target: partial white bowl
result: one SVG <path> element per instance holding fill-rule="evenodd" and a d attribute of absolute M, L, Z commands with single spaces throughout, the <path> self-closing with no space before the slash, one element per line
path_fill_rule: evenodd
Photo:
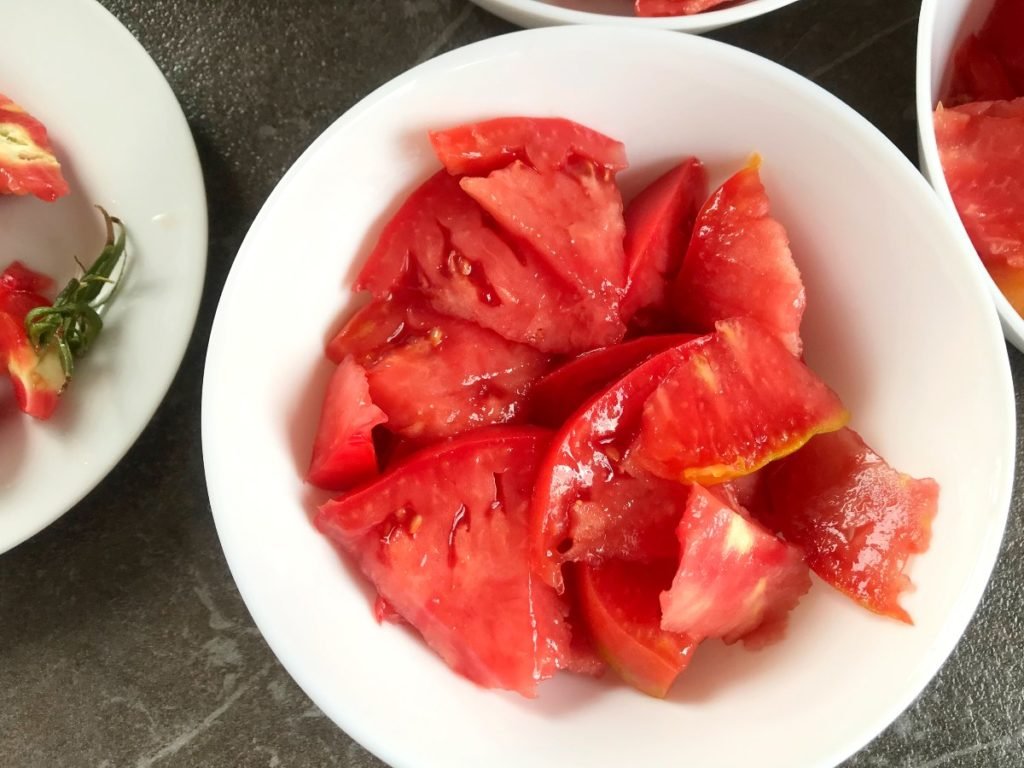
<path fill-rule="evenodd" d="M 745 0 L 725 7 L 687 16 L 643 18 L 634 15 L 632 0 L 473 0 L 477 5 L 514 24 L 529 28 L 560 25 L 587 24 L 610 24 L 651 29 L 664 29 L 699 34 L 757 17 L 790 4 L 797 0 Z"/>
<path fill-rule="evenodd" d="M 952 60 L 955 52 L 964 39 L 980 29 L 994 4 L 994 0 L 924 0 L 921 11 L 918 38 L 916 85 L 916 106 L 919 131 L 920 167 L 933 186 L 960 239 L 970 241 L 957 212 L 943 173 L 934 128 L 933 116 L 935 108 L 947 89 L 952 72 Z M 980 258 L 976 258 L 977 267 L 982 273 L 998 312 L 1005 336 L 1017 349 L 1024 351 L 1024 320 L 1012 306 L 986 271 Z"/>
<path fill-rule="evenodd" d="M 4 42 L 0 47 L 0 90 L 45 123 L 71 187 L 71 194 L 51 205 L 32 198 L 0 197 L 0 269 L 15 258 L 57 279 L 61 287 L 76 271 L 75 259 L 92 260 L 103 245 L 103 228 L 93 204 L 100 204 L 127 224 L 129 267 L 116 301 L 109 306 L 104 330 L 88 356 L 76 367 L 75 378 L 51 421 L 36 422 L 17 411 L 5 375 L 0 381 L 0 554 L 50 524 L 82 498 L 117 464 L 149 422 L 175 376 L 192 332 L 205 276 L 207 233 L 206 203 L 201 169 L 188 125 L 168 84 L 139 43 L 108 11 L 92 0 L 3 3 Z"/>
<path fill-rule="evenodd" d="M 779 768 L 822 768 L 835 765 L 870 741 L 915 698 L 954 647 L 978 604 L 995 559 L 1007 515 L 1014 461 L 1015 415 L 1009 367 L 998 322 L 973 254 L 915 167 L 865 119 L 817 86 L 774 63 L 712 40 L 660 31 L 578 26 L 520 32 L 464 47 L 419 66 L 374 92 L 333 124 L 302 156 L 270 196 L 240 249 L 222 296 L 210 342 L 203 396 L 203 447 L 212 510 L 229 565 L 255 621 L 282 663 L 323 711 L 363 745 L 397 768 L 664 765 Z M 938 478 L 943 490 L 931 550 L 911 566 L 919 590 L 905 600 L 917 624 L 910 627 L 870 614 L 819 582 L 795 612 L 787 640 L 759 653 L 707 643 L 664 703 L 615 683 L 565 676 L 542 685 L 538 701 L 478 688 L 448 670 L 410 631 L 373 621 L 364 583 L 309 521 L 315 495 L 301 482 L 329 369 L 322 346 L 350 301 L 352 276 L 401 197 L 437 167 L 426 137 L 428 128 L 514 113 L 568 116 L 624 141 L 634 168 L 622 176 L 628 194 L 684 154 L 697 153 L 718 182 L 758 150 L 775 214 L 787 227 L 807 286 L 808 308 L 804 324 L 807 358 L 853 410 L 853 426 L 904 472 Z M 655 86 L 636 88 L 637 71 Z"/>

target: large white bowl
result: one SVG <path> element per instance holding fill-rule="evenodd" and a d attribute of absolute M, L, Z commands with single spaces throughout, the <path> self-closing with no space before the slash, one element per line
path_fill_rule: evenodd
<path fill-rule="evenodd" d="M 397 78 L 349 110 L 310 147 L 272 193 L 244 242 L 225 287 L 210 343 L 203 397 L 203 445 L 211 504 L 228 563 L 253 617 L 282 663 L 327 716 L 395 767 L 658 766 L 797 768 L 833 766 L 868 742 L 913 700 L 954 647 L 979 601 L 997 553 L 1007 514 L 1014 455 L 1015 416 L 1008 364 L 995 312 L 970 250 L 923 179 L 899 151 L 858 114 L 810 82 L 755 55 L 699 37 L 608 27 L 561 27 L 498 37 L 446 54 Z M 717 182 L 759 150 L 775 213 L 786 224 L 807 286 L 806 345 L 808 359 L 853 409 L 855 426 L 900 469 L 937 478 L 943 489 L 931 551 L 912 565 L 920 589 L 905 600 L 917 623 L 913 628 L 870 614 L 819 583 L 795 612 L 787 640 L 758 654 L 708 643 L 665 703 L 618 684 L 564 676 L 544 685 L 536 702 L 478 688 L 450 672 L 411 632 L 374 622 L 363 583 L 309 522 L 315 496 L 301 483 L 328 370 L 322 346 L 347 303 L 353 274 L 400 197 L 437 167 L 424 133 L 431 127 L 516 113 L 568 116 L 625 141 L 635 169 L 622 177 L 629 192 L 686 152 L 702 156 Z M 637 71 L 657 87 L 636 88 Z"/>
<path fill-rule="evenodd" d="M 748 0 L 694 15 L 644 18 L 634 16 L 632 0 L 472 0 L 479 6 L 512 23 L 525 27 L 535 27 L 577 24 L 611 24 L 653 29 L 666 29 L 699 34 L 759 16 L 790 4 L 797 0 Z"/>
<path fill-rule="evenodd" d="M 918 38 L 916 85 L 916 105 L 919 131 L 921 168 L 933 185 L 948 216 L 953 222 L 958 238 L 970 240 L 960 220 L 943 173 L 934 128 L 933 116 L 936 105 L 948 87 L 954 53 L 965 38 L 980 29 L 994 4 L 994 0 L 924 0 L 921 11 Z M 1018 349 L 1024 351 L 1024 321 L 1005 297 L 985 269 L 980 258 L 976 258 L 977 267 L 982 273 L 998 312 L 1006 338 Z"/>

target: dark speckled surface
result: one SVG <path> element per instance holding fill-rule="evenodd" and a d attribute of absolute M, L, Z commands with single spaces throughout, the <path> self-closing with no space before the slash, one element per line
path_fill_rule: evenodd
<path fill-rule="evenodd" d="M 277 180 L 305 147 L 339 114 L 386 80 L 438 52 L 512 29 L 509 25 L 459 0 L 388 0 L 376 4 L 327 0 L 103 0 L 153 55 L 184 106 L 203 160 L 209 197 L 211 233 L 207 289 L 193 342 L 168 399 L 131 453 L 96 490 L 57 523 L 0 560 L 0 765 L 46 768 L 182 766 L 381 766 L 328 721 L 292 683 L 255 630 L 230 578 L 215 535 L 203 481 L 199 426 L 202 361 L 218 294 L 246 229 Z M 1016 768 L 1024 765 L 1024 525 L 1019 484 L 1002 553 L 983 603 L 960 646 L 918 702 L 845 768 Z M 914 159 L 913 66 L 918 0 L 804 0 L 780 12 L 712 35 L 775 59 L 822 84 L 858 109 Z M 1010 353 L 1017 384 L 1024 374 L 1021 355 Z"/>

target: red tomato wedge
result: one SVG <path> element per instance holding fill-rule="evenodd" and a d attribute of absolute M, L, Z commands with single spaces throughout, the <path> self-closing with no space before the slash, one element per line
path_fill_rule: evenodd
<path fill-rule="evenodd" d="M 760 179 L 757 160 L 726 181 L 706 202 L 698 215 L 693 234 L 673 290 L 676 311 L 682 322 L 700 330 L 710 330 L 716 322 L 733 317 L 749 317 L 757 320 L 774 333 L 797 356 L 802 350 L 799 328 L 806 303 L 804 286 L 791 254 L 787 235 L 782 225 L 770 216 L 769 201 Z"/>
<path fill-rule="evenodd" d="M 959 47 L 954 57 L 954 67 L 950 91 L 944 102 L 948 105 L 980 100 L 1012 99 L 1017 95 L 1004 66 L 992 50 L 975 35 L 970 35 Z"/>
<path fill-rule="evenodd" d="M 542 377 L 531 388 L 527 408 L 530 421 L 557 429 L 588 399 L 648 358 L 697 337 L 690 334 L 667 334 L 642 337 L 615 345 L 592 350 L 581 355 Z"/>
<path fill-rule="evenodd" d="M 662 629 L 684 633 L 699 639 L 719 637 L 729 644 L 741 639 L 747 647 L 758 648 L 782 638 L 791 611 L 811 586 L 808 568 L 799 549 L 779 540 L 720 498 L 699 485 L 694 485 L 678 530 L 682 553 L 671 587 L 661 595 Z"/>
<path fill-rule="evenodd" d="M 687 668 L 698 643 L 686 635 L 661 629 L 660 593 L 671 585 L 676 569 L 676 559 L 644 563 L 610 561 L 597 567 L 578 566 L 576 570 L 580 604 L 592 637 L 600 655 L 628 684 L 651 696 L 664 699 L 675 679 Z"/>
<path fill-rule="evenodd" d="M 68 193 L 68 185 L 62 175 L 59 163 L 55 156 L 45 126 L 6 96 L 0 93 L 0 194 L 33 195 L 47 202 L 51 202 Z"/>
<path fill-rule="evenodd" d="M 633 327 L 658 326 L 661 318 L 668 314 L 665 306 L 667 283 L 678 271 L 691 236 L 697 214 L 708 195 L 707 171 L 698 159 L 690 157 L 657 179 L 637 195 L 625 209 L 624 218 L 626 232 L 624 246 L 627 265 L 627 289 L 621 305 L 622 318 Z"/>
<path fill-rule="evenodd" d="M 357 279 L 356 288 L 370 290 L 377 299 L 385 299 L 406 288 L 424 297 L 437 311 L 475 323 L 513 341 L 525 343 L 548 352 L 576 352 L 614 342 L 621 338 L 623 327 L 617 318 L 609 319 L 607 307 L 584 296 L 553 270 L 530 245 L 514 241 L 461 189 L 458 179 L 441 170 L 413 192 L 390 220 Z"/>
<path fill-rule="evenodd" d="M 40 294 L 51 289 L 54 284 L 54 280 L 48 276 L 31 269 L 18 260 L 10 263 L 0 275 L 0 291 L 22 292 Z"/>
<path fill-rule="evenodd" d="M 534 491 L 530 531 L 533 567 L 543 580 L 562 592 L 561 564 L 570 561 L 600 562 L 606 559 L 648 560 L 677 555 L 677 546 L 672 533 L 685 504 L 686 489 L 676 483 L 654 477 L 642 469 L 630 465 L 626 451 L 638 431 L 644 403 L 665 375 L 685 358 L 685 349 L 699 341 L 690 341 L 652 357 L 591 398 L 573 414 L 554 438 L 541 466 Z"/>
<path fill-rule="evenodd" d="M 706 11 L 731 1 L 732 0 L 635 0 L 635 11 L 638 16 L 647 17 L 692 15 Z"/>
<path fill-rule="evenodd" d="M 420 441 L 455 435 L 480 426 L 520 421 L 527 390 L 532 382 L 548 369 L 547 356 L 531 347 L 510 341 L 476 324 L 439 314 L 417 303 L 397 298 L 389 301 L 375 301 L 357 313 L 328 345 L 328 356 L 335 360 L 350 354 L 365 368 L 371 399 L 387 416 L 387 428 L 406 438 Z"/>
<path fill-rule="evenodd" d="M 34 349 L 24 328 L 24 315 L 17 316 L 0 310 L 0 359 L 8 373 L 19 409 L 38 420 L 50 419 L 58 404 L 60 395 L 66 384 L 65 373 L 58 355 L 53 347 L 41 357 Z"/>
<path fill-rule="evenodd" d="M 518 159 L 544 173 L 562 169 L 575 158 L 582 158 L 613 172 L 627 168 L 626 152 L 623 144 L 587 127 L 563 118 L 507 117 L 430 132 L 429 137 L 437 157 L 452 175 L 485 175 Z"/>
<path fill-rule="evenodd" d="M 537 581 L 529 570 L 526 541 L 529 498 L 537 465 L 549 435 L 544 430 L 498 428 L 477 431 L 418 453 L 374 483 L 321 507 L 316 519 L 318 528 L 350 552 L 388 605 L 421 633 L 426 642 L 456 671 L 482 686 L 513 690 L 532 698 L 538 682 L 568 664 L 569 630 L 564 620 L 564 608 L 552 590 Z"/>
<path fill-rule="evenodd" d="M 1024 314 L 1024 292 L 1021 287 L 1024 264 L 1024 151 L 1024 97 L 1010 102 L 980 102 L 947 109 L 940 106 L 935 113 L 936 136 L 944 173 L 950 192 L 965 228 L 986 267 L 1018 313 Z"/>
<path fill-rule="evenodd" d="M 369 479 L 377 474 L 377 461 L 372 435 L 373 427 L 387 422 L 387 417 L 371 400 L 365 370 L 349 356 L 343 359 L 333 374 L 328 386 L 316 435 L 307 480 L 312 484 L 327 490 L 342 490 Z"/>
<path fill-rule="evenodd" d="M 913 585 L 904 573 L 908 559 L 927 550 L 938 501 L 939 486 L 931 479 L 917 480 L 894 470 L 852 430 L 845 429 L 815 438 L 795 454 L 764 470 L 768 503 L 760 512 L 763 521 L 805 552 L 809 565 L 820 577 L 868 609 L 911 624 L 911 617 L 899 604 L 899 595 Z"/>
<path fill-rule="evenodd" d="M 753 472 L 771 461 L 795 451 L 816 434 L 843 427 L 850 416 L 834 392 L 758 323 L 748 319 L 737 318 L 717 324 L 715 333 L 680 347 L 680 362 L 664 379 L 643 406 L 642 426 L 631 457 L 637 466 L 659 477 L 690 483 L 714 484 Z"/>

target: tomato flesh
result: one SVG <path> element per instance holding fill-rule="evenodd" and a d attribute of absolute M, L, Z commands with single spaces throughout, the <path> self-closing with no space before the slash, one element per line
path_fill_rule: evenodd
<path fill-rule="evenodd" d="M 658 327 L 667 315 L 666 300 L 667 282 L 674 278 L 681 264 L 694 227 L 696 216 L 708 194 L 706 169 L 698 159 L 690 157 L 658 178 L 636 196 L 625 209 L 624 218 L 626 232 L 624 246 L 627 265 L 627 286 L 621 309 L 623 318 L 634 328 Z"/>
<path fill-rule="evenodd" d="M 1024 45 L 1022 45 L 1022 34 L 1024 34 L 1024 4 L 1018 0 L 996 0 L 985 23 L 979 33 L 979 37 L 999 61 L 1013 86 L 1013 96 L 1024 96 Z"/>
<path fill-rule="evenodd" d="M 898 472 L 877 455 L 854 430 L 846 429 L 816 437 L 796 453 L 765 470 L 768 503 L 761 514 L 763 521 L 805 552 L 809 565 L 820 577 L 868 609 L 911 624 L 911 617 L 899 604 L 899 595 L 912 586 L 905 572 L 909 557 L 927 550 L 930 540 L 931 524 L 937 510 L 939 486 L 931 479 L 918 480 Z"/>
<path fill-rule="evenodd" d="M 33 195 L 47 202 L 51 202 L 68 193 L 68 185 L 62 175 L 59 163 L 54 155 L 45 126 L 9 98 L 0 93 L 0 194 Z"/>
<path fill-rule="evenodd" d="M 970 35 L 959 47 L 954 57 L 954 68 L 950 92 L 944 100 L 948 106 L 966 102 L 984 100 L 1012 99 L 1017 95 L 1004 66 L 992 50 L 975 35 Z"/>
<path fill-rule="evenodd" d="M 676 312 L 684 323 L 701 330 L 711 330 L 716 322 L 733 317 L 749 317 L 757 320 L 776 335 L 794 354 L 799 355 L 802 349 L 799 328 L 806 303 L 804 286 L 791 254 L 785 228 L 770 216 L 769 201 L 759 175 L 757 164 L 752 164 L 728 179 L 706 202 L 698 215 L 693 234 L 673 290 Z"/>
<path fill-rule="evenodd" d="M 675 680 L 687 668 L 698 643 L 687 635 L 663 630 L 659 595 L 671 585 L 676 569 L 676 559 L 642 563 L 612 560 L 595 567 L 581 565 L 577 567 L 577 583 L 582 611 L 599 654 L 624 681 L 641 691 L 655 697 L 664 698 Z"/>
<path fill-rule="evenodd" d="M 10 263 L 0 275 L 0 291 L 20 292 L 40 294 L 51 289 L 54 284 L 54 280 L 48 276 L 31 269 L 18 260 Z"/>
<path fill-rule="evenodd" d="M 840 429 L 850 417 L 837 396 L 771 334 L 751 319 L 736 318 L 718 323 L 715 333 L 682 346 L 681 362 L 669 372 L 644 405 L 641 429 L 632 453 L 634 463 L 656 476 L 683 482 L 712 484 L 754 472 L 769 462 L 795 451 L 815 434 Z"/>
<path fill-rule="evenodd" d="M 458 126 L 447 130 L 429 132 L 429 137 L 437 157 L 452 175 L 483 175 L 508 165 L 515 160 L 520 160 L 545 173 L 561 169 L 575 158 L 584 158 L 612 172 L 628 167 L 623 144 L 583 125 L 561 118 L 509 117 Z"/>
<path fill-rule="evenodd" d="M 569 632 L 563 606 L 551 589 L 539 583 L 529 571 L 526 549 L 526 522 L 531 485 L 548 432 L 535 429 L 496 428 L 477 432 L 420 452 L 374 483 L 319 508 L 316 526 L 352 554 L 386 603 L 421 633 L 426 642 L 456 671 L 484 687 L 505 688 L 533 697 L 537 683 L 568 663 Z"/>
<path fill-rule="evenodd" d="M 637 15 L 643 17 L 674 16 L 691 15 L 703 12 L 724 4 L 731 0 L 635 0 L 634 7 Z"/>
<path fill-rule="evenodd" d="M 682 550 L 678 568 L 670 587 L 660 597 L 662 612 L 661 627 L 668 631 L 685 633 L 699 639 L 718 637 L 730 644 L 742 639 L 747 647 L 758 648 L 781 639 L 791 611 L 811 586 L 808 568 L 799 549 L 776 538 L 730 505 L 721 496 L 695 484 L 691 489 L 686 509 L 678 528 L 678 535 Z"/>

